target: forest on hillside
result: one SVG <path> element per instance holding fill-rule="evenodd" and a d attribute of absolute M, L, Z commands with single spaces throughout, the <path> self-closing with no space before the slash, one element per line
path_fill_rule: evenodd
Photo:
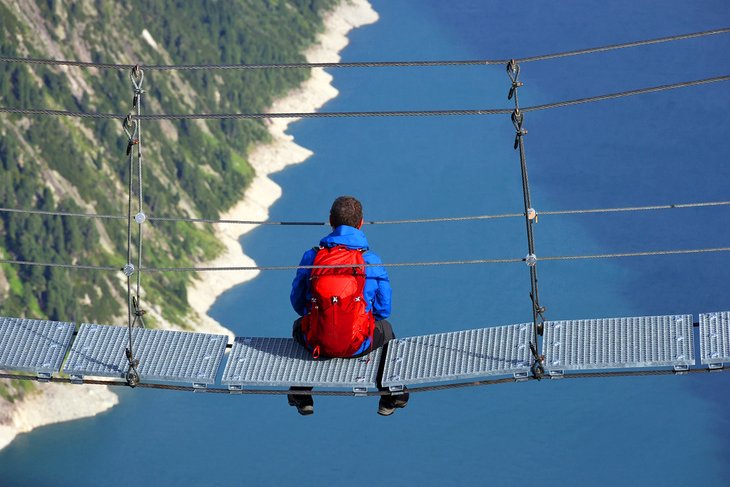
<path fill-rule="evenodd" d="M 61 1 L 16 2 L 0 0 L 0 56 L 136 64 L 233 64 L 305 62 L 303 52 L 322 28 L 322 15 L 338 0 L 183 0 Z M 0 208 L 119 215 L 126 215 L 129 177 L 128 139 L 119 120 L 4 114 L 0 114 Z M 215 218 L 239 200 L 254 174 L 246 158 L 252 144 L 267 140 L 268 132 L 261 120 L 153 121 L 144 124 L 144 154 L 143 205 L 146 215 Z M 121 273 L 10 264 L 0 264 L 0 315 L 65 321 L 109 323 L 126 316 L 126 287 Z M 226 113 L 263 112 L 271 102 L 309 77 L 307 69 L 207 70 L 189 71 L 151 71 L 144 73 L 143 113 Z M 127 222 L 123 220 L 62 217 L 0 211 L 0 259 L 9 260 L 122 267 L 127 262 Z M 0 65 L 0 106 L 10 108 L 41 108 L 67 111 L 126 114 L 132 106 L 133 85 L 126 70 L 51 66 L 2 61 Z M 144 263 L 151 267 L 190 266 L 213 257 L 221 249 L 207 224 L 154 222 L 145 224 L 145 240 Z M 190 312 L 185 288 L 194 275 L 187 273 L 167 273 L 145 281 L 145 302 L 158 308 L 166 320 L 183 327 Z"/>

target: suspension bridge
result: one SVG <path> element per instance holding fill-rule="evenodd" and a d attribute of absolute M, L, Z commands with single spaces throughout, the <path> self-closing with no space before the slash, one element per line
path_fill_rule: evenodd
<path fill-rule="evenodd" d="M 118 266 L 2 259 L 0 263 L 124 273 L 127 283 L 127 327 L 0 316 L 0 371 L 0 378 L 232 394 L 285 394 L 290 386 L 317 387 L 300 394 L 365 396 L 429 391 L 452 388 L 536 380 L 651 375 L 693 374 L 727 370 L 723 363 L 730 361 L 730 312 L 713 310 L 692 314 L 549 321 L 539 296 L 537 269 L 539 262 L 730 252 L 730 247 L 662 249 L 606 254 L 537 256 L 533 232 L 539 216 L 660 211 L 689 211 L 695 208 L 729 206 L 730 201 L 676 202 L 631 207 L 537 210 L 531 199 L 525 145 L 525 113 L 730 81 L 730 74 L 534 106 L 519 106 L 520 64 L 730 33 L 730 27 L 706 31 L 516 59 L 492 60 L 210 65 L 132 65 L 0 56 L 0 62 L 129 71 L 134 102 L 127 114 L 76 112 L 29 107 L 0 107 L 0 113 L 45 116 L 120 120 L 128 142 L 126 153 L 129 170 L 127 215 L 60 212 L 18 208 L 0 208 L 0 212 L 81 218 L 112 219 L 127 221 L 127 258 L 122 270 Z M 508 264 L 525 264 L 529 269 L 532 322 L 396 339 L 360 358 L 316 360 L 290 338 L 236 337 L 231 343 L 225 335 L 146 328 L 140 295 L 142 274 L 165 272 L 196 272 L 258 270 L 267 271 L 330 266 L 151 267 L 142 264 L 143 224 L 147 221 L 179 221 L 227 224 L 294 225 L 328 225 L 317 221 L 250 221 L 146 215 L 143 208 L 143 166 L 142 121 L 300 118 L 489 116 L 509 116 L 515 129 L 514 148 L 519 153 L 524 211 L 517 213 L 364 222 L 370 225 L 417 224 L 516 218 L 525 221 L 527 249 L 525 257 L 377 264 L 384 267 Z M 327 68 L 377 68 L 455 66 L 505 66 L 508 77 L 508 96 L 515 107 L 450 110 L 271 113 L 143 114 L 142 110 L 144 71 Z"/>

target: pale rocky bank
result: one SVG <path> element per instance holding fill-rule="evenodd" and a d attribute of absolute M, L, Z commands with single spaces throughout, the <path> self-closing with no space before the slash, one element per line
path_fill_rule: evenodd
<path fill-rule="evenodd" d="M 0 399 L 0 450 L 8 445 L 17 435 L 45 425 L 93 416 L 109 409 L 118 403 L 118 398 L 108 387 L 87 385 L 39 384 L 35 392 L 14 403 Z M 268 209 L 281 195 L 281 188 L 267 176 L 292 164 L 301 163 L 312 155 L 311 151 L 296 144 L 286 130 L 293 119 L 270 119 L 267 126 L 273 142 L 255 147 L 248 158 L 257 174 L 246 190 L 242 200 L 220 217 L 227 220 L 262 221 L 268 219 Z M 339 53 L 348 43 L 347 35 L 352 29 L 375 22 L 379 17 L 367 0 L 344 0 L 324 18 L 324 31 L 319 35 L 315 44 L 305 53 L 308 62 L 339 62 Z M 257 272 L 219 272 L 201 273 L 200 278 L 188 289 L 189 303 L 199 318 L 195 328 L 205 332 L 233 334 L 206 314 L 219 295 L 233 287 L 256 277 Z M 297 89 L 273 103 L 270 112 L 309 112 L 317 110 L 339 93 L 331 84 L 332 76 L 320 68 L 313 68 L 309 79 Z M 240 237 L 253 229 L 256 225 L 215 224 L 216 237 L 225 245 L 224 253 L 204 266 L 256 266 L 255 262 L 245 254 L 239 242 Z M 156 321 L 166 327 L 160 316 L 156 316 Z"/>

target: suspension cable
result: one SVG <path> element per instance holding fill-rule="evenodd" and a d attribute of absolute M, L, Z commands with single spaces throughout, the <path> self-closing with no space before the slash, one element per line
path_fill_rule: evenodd
<path fill-rule="evenodd" d="M 730 201 L 713 201 L 714 202 L 679 203 L 659 205 L 581 209 L 576 209 L 541 211 L 538 216 L 578 215 L 583 214 L 648 211 L 726 206 L 730 206 Z M 249 220 L 176 217 L 156 217 L 148 216 L 145 221 L 156 222 L 178 222 L 224 224 L 287 226 L 330 226 L 329 222 L 321 221 L 285 221 Z M 500 214 L 491 214 L 467 216 L 426 218 L 418 219 L 377 220 L 364 221 L 364 225 L 385 225 L 475 221 L 524 217 L 525 213 L 504 213 Z M 68 217 L 128 220 L 128 216 L 85 213 L 79 213 L 24 209 L 0 208 L 0 212 Z"/>
<path fill-rule="evenodd" d="M 143 173 L 142 169 L 143 163 L 141 129 L 141 121 L 138 119 L 137 169 L 138 193 L 138 210 L 134 218 L 138 226 L 138 245 L 137 249 L 138 265 L 138 269 L 142 269 L 142 244 L 143 224 L 147 218 L 143 210 Z M 137 117 L 141 116 L 142 96 L 145 92 L 142 88 L 142 84 L 144 80 L 144 71 L 138 67 L 131 69 L 130 76 L 134 90 L 133 105 L 133 111 L 136 107 Z M 145 327 L 143 318 L 145 311 L 140 309 L 141 273 L 138 271 L 136 283 L 136 299 L 132 301 L 135 309 L 135 320 Z"/>
<path fill-rule="evenodd" d="M 384 117 L 417 117 L 502 115 L 511 114 L 514 109 L 502 108 L 488 108 L 486 109 L 475 109 L 380 111 L 324 112 L 258 113 L 219 113 L 197 114 L 146 114 L 135 117 L 139 120 L 225 120 L 248 119 L 303 118 L 361 118 Z M 558 108 L 619 98 L 713 83 L 726 81 L 730 80 L 730 75 L 721 76 L 657 86 L 589 97 L 521 108 L 521 113 Z M 124 119 L 127 115 L 108 113 L 75 112 L 62 110 L 0 107 L 0 113 L 87 118 L 94 119 Z"/>
<path fill-rule="evenodd" d="M 144 72 L 137 65 L 130 70 L 129 76 L 132 84 L 133 97 L 132 108 L 125 120 L 123 126 L 128 138 L 127 154 L 129 158 L 129 169 L 127 231 L 127 263 L 122 270 L 127 278 L 128 338 L 128 344 L 125 353 L 128 363 L 126 377 L 127 383 L 134 388 L 139 382 L 139 374 L 137 368 L 140 361 L 134 357 L 132 330 L 138 322 L 144 326 L 142 319 L 144 312 L 139 309 L 142 259 L 142 231 L 141 224 L 145 221 L 145 216 L 142 212 L 142 164 L 141 137 L 141 97 L 144 92 L 141 87 L 144 79 Z M 137 257 L 138 257 L 136 270 L 132 262 L 131 248 L 132 244 L 132 224 L 133 218 L 138 225 Z M 132 215 L 132 203 L 134 198 L 133 183 L 135 172 L 135 157 L 137 161 L 138 199 L 138 211 L 134 217 Z M 136 271 L 136 294 L 132 297 L 131 282 L 131 277 Z M 133 150 L 136 145 L 137 151 Z"/>
<path fill-rule="evenodd" d="M 134 120 L 129 116 L 124 120 L 123 128 L 128 138 L 128 143 L 126 151 L 128 159 L 128 205 L 127 228 L 127 263 L 122 270 L 126 277 L 128 322 L 128 346 L 125 351 L 128 362 L 127 380 L 130 385 L 136 384 L 135 378 L 133 370 L 134 366 L 132 329 L 133 325 L 132 314 L 131 277 L 135 271 L 132 261 L 132 209 L 133 193 L 134 155 L 133 146 L 137 143 L 138 129 L 138 121 Z"/>
<path fill-rule="evenodd" d="M 661 256 L 726 252 L 730 251 L 730 247 L 713 247 L 709 248 L 647 251 L 597 254 L 554 256 L 544 256 L 537 258 L 537 261 L 566 261 L 648 256 Z M 349 268 L 353 265 L 334 265 L 304 266 L 292 265 L 290 266 L 235 266 L 213 267 L 143 267 L 140 272 L 192 272 L 215 271 L 276 271 L 323 268 Z M 421 267 L 515 263 L 526 262 L 527 258 L 483 259 L 390 263 L 368 264 L 357 265 L 359 267 Z M 6 264 L 48 267 L 58 267 L 70 269 L 112 271 L 119 271 L 119 267 L 72 264 L 64 264 L 14 260 L 8 259 L 0 259 L 0 264 Z"/>
<path fill-rule="evenodd" d="M 112 271 L 118 272 L 121 268 L 113 266 L 100 266 L 94 265 L 72 264 L 54 263 L 31 261 L 27 261 L 8 259 L 0 259 L 0 264 L 23 265 L 28 266 L 51 267 L 63 268 L 68 269 L 89 270 Z"/>
<path fill-rule="evenodd" d="M 536 261 L 557 261 L 580 260 L 615 258 L 624 257 L 655 256 L 706 253 L 725 252 L 730 251 L 730 247 L 716 247 L 712 248 L 649 251 L 582 255 L 562 256 L 544 256 L 536 259 Z M 279 271 L 303 269 L 328 268 L 348 268 L 352 265 L 312 266 L 241 266 L 219 267 L 191 267 L 143 268 L 141 272 L 192 272 L 215 271 Z M 498 264 L 527 262 L 527 258 L 486 259 L 417 262 L 364 264 L 358 267 L 389 267 L 393 268 L 406 267 L 422 267 L 464 265 Z"/>
<path fill-rule="evenodd" d="M 392 61 L 352 62 L 333 63 L 329 62 L 315 63 L 238 64 L 198 64 L 176 65 L 138 65 L 142 69 L 151 71 L 188 70 L 236 70 L 318 68 L 365 68 L 388 67 L 420 67 L 505 65 L 510 59 L 490 60 L 477 60 L 406 61 Z M 576 50 L 520 58 L 514 59 L 520 63 L 539 61 L 615 50 L 728 33 L 730 28 L 720 28 L 711 30 L 629 42 Z M 57 60 L 0 56 L 0 62 L 6 62 L 41 65 L 71 66 L 86 68 L 129 70 L 137 66 L 132 64 L 124 64 L 102 63 L 68 60 Z"/>
<path fill-rule="evenodd" d="M 524 260 L 529 268 L 531 287 L 530 296 L 533 320 L 533 331 L 534 343 L 531 339 L 530 348 L 535 361 L 532 371 L 534 377 L 541 378 L 544 372 L 543 357 L 539 355 L 538 346 L 539 337 L 542 333 L 542 328 L 545 320 L 543 315 L 545 308 L 540 305 L 537 274 L 537 259 L 535 255 L 534 232 L 533 226 L 536 221 L 537 215 L 532 205 L 524 144 L 524 137 L 528 132 L 523 127 L 524 116 L 520 109 L 518 99 L 518 92 L 523 83 L 519 80 L 520 66 L 517 61 L 511 60 L 506 66 L 508 76 L 511 82 L 511 86 L 508 95 L 508 100 L 514 98 L 515 109 L 510 116 L 516 132 L 513 146 L 515 150 L 519 149 L 519 153 L 526 232 L 528 248 L 528 253 Z M 538 318 L 542 321 L 538 325 Z"/>
<path fill-rule="evenodd" d="M 50 211 L 30 209 L 26 209 L 8 208 L 0 207 L 0 212 L 7 213 L 32 214 L 51 216 L 76 217 L 88 218 L 107 219 L 126 220 L 126 217 L 122 215 L 110 215 L 91 213 L 64 212 L 58 211 Z"/>
<path fill-rule="evenodd" d="M 629 90 L 615 93 L 558 102 L 528 107 L 522 109 L 523 112 L 528 112 L 559 108 L 587 103 L 592 103 L 612 99 L 664 91 L 726 81 L 730 80 L 730 74 L 721 76 L 708 78 L 692 81 L 682 82 L 639 89 L 633 90 Z"/>

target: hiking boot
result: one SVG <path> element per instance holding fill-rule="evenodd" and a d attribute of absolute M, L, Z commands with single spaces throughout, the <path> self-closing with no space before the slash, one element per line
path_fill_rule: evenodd
<path fill-rule="evenodd" d="M 297 408 L 298 413 L 301 415 L 310 415 L 314 413 L 313 404 L 314 404 L 312 395 L 288 394 L 287 397 L 289 405 Z"/>
<path fill-rule="evenodd" d="M 388 416 L 393 414 L 397 408 L 403 408 L 407 405 L 409 398 L 409 393 L 404 393 L 396 396 L 391 395 L 381 396 L 378 409 L 378 414 L 384 416 Z"/>

